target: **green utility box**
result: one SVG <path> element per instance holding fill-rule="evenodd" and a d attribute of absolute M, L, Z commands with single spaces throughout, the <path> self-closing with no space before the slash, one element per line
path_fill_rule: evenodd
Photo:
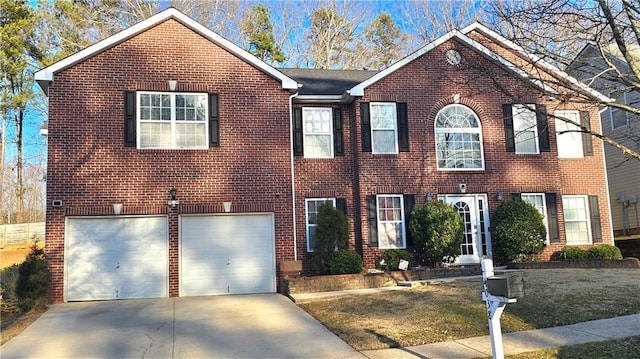
<path fill-rule="evenodd" d="M 487 282 L 488 292 L 493 295 L 513 299 L 522 298 L 524 295 L 524 281 L 521 273 L 514 272 L 512 273 L 506 273 L 502 275 L 498 275 L 487 278 Z"/>

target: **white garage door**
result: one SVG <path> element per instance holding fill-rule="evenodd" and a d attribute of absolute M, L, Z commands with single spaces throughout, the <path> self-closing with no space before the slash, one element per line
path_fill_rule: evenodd
<path fill-rule="evenodd" d="M 180 254 L 180 296 L 186 296 L 275 292 L 275 265 L 273 216 L 269 214 L 240 214 L 231 215 L 182 216 L 180 226 L 181 239 Z"/>
<path fill-rule="evenodd" d="M 168 237 L 166 216 L 151 216 L 145 217 L 68 218 L 66 227 L 65 244 L 65 294 L 68 301 L 167 297 L 168 277 Z"/>

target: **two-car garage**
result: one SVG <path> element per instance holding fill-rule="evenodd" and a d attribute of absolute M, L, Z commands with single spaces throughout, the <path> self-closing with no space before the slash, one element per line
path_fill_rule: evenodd
<path fill-rule="evenodd" d="M 169 234 L 167 216 L 151 216 L 73 217 L 67 217 L 65 240 L 65 301 L 73 301 L 168 297 L 170 282 L 169 267 Z M 180 296 L 275 292 L 275 258 L 273 213 L 260 214 L 184 215 L 179 217 L 179 289 Z"/>

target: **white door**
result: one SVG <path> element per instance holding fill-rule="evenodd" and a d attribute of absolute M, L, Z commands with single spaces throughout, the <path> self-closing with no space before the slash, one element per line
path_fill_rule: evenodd
<path fill-rule="evenodd" d="M 66 223 L 65 246 L 65 295 L 67 301 L 98 300 L 166 297 L 168 293 L 168 243 L 167 220 L 165 216 L 143 217 L 68 218 Z"/>
<path fill-rule="evenodd" d="M 456 264 L 468 264 L 479 263 L 483 257 L 491 258 L 491 244 L 489 236 L 489 220 L 486 195 L 482 194 L 470 194 L 468 195 L 444 195 L 445 202 L 453 207 L 462 216 L 464 223 L 464 235 L 463 242 L 461 246 L 461 254 L 455 261 Z"/>
<path fill-rule="evenodd" d="M 223 215 L 206 215 L 180 216 L 180 296 L 186 296 L 276 292 L 274 227 L 272 214 L 225 214 Z"/>

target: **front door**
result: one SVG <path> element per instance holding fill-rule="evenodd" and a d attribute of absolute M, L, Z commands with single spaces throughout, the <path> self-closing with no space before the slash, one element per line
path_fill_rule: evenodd
<path fill-rule="evenodd" d="M 444 195 L 445 202 L 450 205 L 462 216 L 464 224 L 464 236 L 460 255 L 455 262 L 457 264 L 464 264 L 479 263 L 483 257 L 491 258 L 491 243 L 488 230 L 489 226 L 489 220 L 487 204 L 487 196 L 483 194 L 467 194 L 465 195 Z"/>

